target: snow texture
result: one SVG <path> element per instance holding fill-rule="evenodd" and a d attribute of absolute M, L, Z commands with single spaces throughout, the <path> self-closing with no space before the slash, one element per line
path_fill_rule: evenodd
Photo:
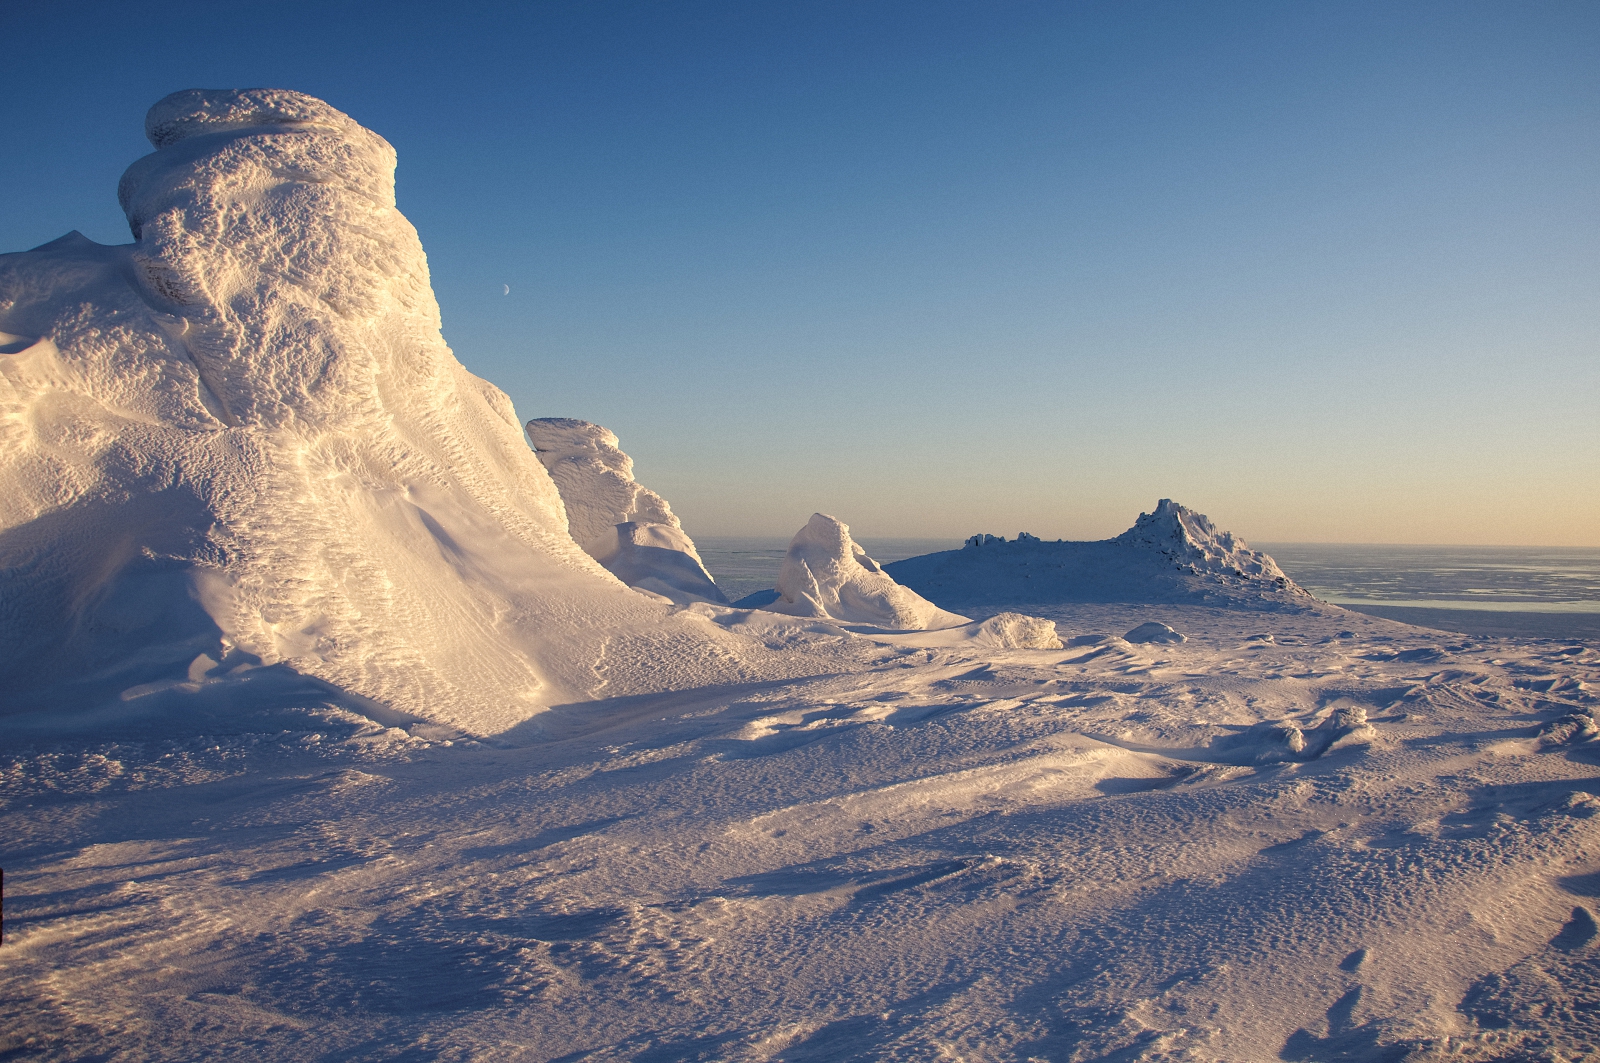
<path fill-rule="evenodd" d="M 942 610 L 914 592 L 897 584 L 850 536 L 848 525 L 830 516 L 817 512 L 793 538 L 780 568 L 776 598 L 762 609 L 795 616 L 825 618 L 890 630 L 916 630 L 957 626 L 969 622 L 968 618 Z"/>
<path fill-rule="evenodd" d="M 512 750 L 370 730 L 337 713 L 307 714 L 297 729 L 27 748 L 0 749 L 7 931 L 0 969 L 0 1051 L 39 1060 L 341 1059 L 748 1060 L 1581 1060 L 1598 1051 L 1600 816 L 1592 743 L 1545 745 L 1544 738 L 1597 708 L 1600 651 L 1574 643 L 1447 636 L 1354 614 L 1170 607 L 1187 643 L 1133 645 L 1104 633 L 1126 630 L 1141 607 L 1080 607 L 1062 649 L 999 649 L 956 638 L 961 629 L 866 636 L 769 612 L 717 612 L 765 642 L 832 660 L 827 675 L 610 698 L 551 711 L 537 740 Z"/>
<path fill-rule="evenodd" d="M 1269 611 L 1314 609 L 1319 603 L 1285 576 L 1272 559 L 1227 532 L 1219 531 L 1206 516 L 1163 498 L 1152 513 L 1141 514 L 1131 529 L 1112 539 L 1094 542 L 1046 542 L 1024 532 L 1011 541 L 989 534 L 971 536 L 963 548 L 890 563 L 884 569 L 898 581 L 945 608 L 971 612 L 1066 603 L 1139 603 L 1206 604 Z"/>
<path fill-rule="evenodd" d="M 664 498 L 633 480 L 633 460 L 619 448 L 617 435 L 598 425 L 565 417 L 530 420 L 524 427 L 529 440 L 555 482 L 564 504 L 570 533 L 583 549 L 628 585 L 659 593 L 677 602 L 704 601 L 725 604 L 727 600 L 706 569 L 692 541 Z"/>

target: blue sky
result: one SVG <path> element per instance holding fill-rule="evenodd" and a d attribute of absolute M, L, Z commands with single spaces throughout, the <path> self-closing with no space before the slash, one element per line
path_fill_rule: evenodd
<path fill-rule="evenodd" d="M 522 416 L 575 416 L 607 424 L 695 534 L 788 534 L 821 509 L 869 536 L 993 533 L 1095 538 L 1118 532 L 1161 497 L 1175 497 L 1253 540 L 1600 545 L 1600 6 L 1589 3 L 1290 4 L 1066 3 L 25 4 L 0 0 L 8 56 L 0 75 L 8 157 L 0 172 L 0 248 L 20 251 L 76 228 L 102 243 L 129 240 L 114 198 L 117 177 L 141 153 L 144 109 L 176 88 L 274 85 L 324 97 L 397 146 L 400 206 L 422 233 L 451 346 L 468 367 L 507 390 Z"/>

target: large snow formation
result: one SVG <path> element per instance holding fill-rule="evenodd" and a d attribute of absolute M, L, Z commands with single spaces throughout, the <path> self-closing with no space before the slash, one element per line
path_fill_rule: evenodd
<path fill-rule="evenodd" d="M 796 616 L 826 618 L 891 630 L 917 630 L 948 627 L 970 623 L 967 617 L 945 611 L 894 580 L 851 538 L 847 524 L 817 512 L 792 540 L 781 566 L 775 599 L 761 609 Z"/>
<path fill-rule="evenodd" d="M 157 150 L 129 166 L 118 191 L 136 242 L 102 247 L 75 233 L 29 252 L 0 256 L 0 629 L 0 684 L 11 712 L 100 705 L 137 713 L 179 690 L 203 695 L 206 685 L 313 680 L 343 704 L 388 708 L 477 732 L 497 732 L 558 701 L 629 691 L 628 682 L 695 683 L 724 675 L 706 640 L 736 638 L 697 617 L 670 617 L 665 602 L 630 591 L 574 544 L 557 487 L 525 442 L 507 396 L 463 368 L 445 344 L 418 234 L 395 207 L 392 147 L 323 101 L 295 92 L 261 89 L 179 91 L 152 107 L 145 128 Z"/>
<path fill-rule="evenodd" d="M 1207 604 L 1270 610 L 1316 606 L 1315 599 L 1291 581 L 1268 555 L 1253 549 L 1229 532 L 1220 531 L 1206 516 L 1163 498 L 1152 513 L 1141 514 L 1131 529 L 1111 539 L 1092 542 L 1048 542 L 1023 533 L 1011 541 L 992 535 L 974 535 L 963 548 L 889 563 L 884 569 L 902 584 L 947 608 L 970 610 L 1005 606 L 1098 603 Z"/>
<path fill-rule="evenodd" d="M 676 601 L 700 600 L 726 604 L 727 599 L 715 584 L 693 544 L 665 498 L 633 480 L 633 460 L 619 448 L 617 435 L 599 425 L 568 418 L 531 419 L 525 426 L 527 437 L 560 490 L 572 538 L 591 556 L 629 585 L 659 593 Z"/>

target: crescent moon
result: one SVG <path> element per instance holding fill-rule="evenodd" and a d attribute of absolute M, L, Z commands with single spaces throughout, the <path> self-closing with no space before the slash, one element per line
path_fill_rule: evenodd
<path fill-rule="evenodd" d="M 503 285 L 504 293 L 505 295 L 509 295 L 510 290 L 509 285 Z"/>

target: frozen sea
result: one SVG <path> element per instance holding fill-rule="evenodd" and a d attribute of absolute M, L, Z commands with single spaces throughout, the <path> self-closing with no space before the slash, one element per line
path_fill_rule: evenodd
<path fill-rule="evenodd" d="M 1600 636 L 1600 549 L 1586 548 L 1289 544 L 1260 544 L 1294 580 L 1323 600 L 1358 611 L 1433 628 L 1474 634 L 1564 638 Z"/>
<path fill-rule="evenodd" d="M 1600 548 L 1494 547 L 1267 543 L 1255 545 L 1272 555 L 1291 577 L 1322 600 L 1361 612 L 1441 630 L 1474 634 L 1563 638 L 1600 636 Z M 708 536 L 695 540 L 709 571 L 731 600 L 774 585 L 788 541 L 780 538 Z M 863 538 L 859 542 L 881 564 L 961 546 L 960 541 L 934 538 Z"/>

